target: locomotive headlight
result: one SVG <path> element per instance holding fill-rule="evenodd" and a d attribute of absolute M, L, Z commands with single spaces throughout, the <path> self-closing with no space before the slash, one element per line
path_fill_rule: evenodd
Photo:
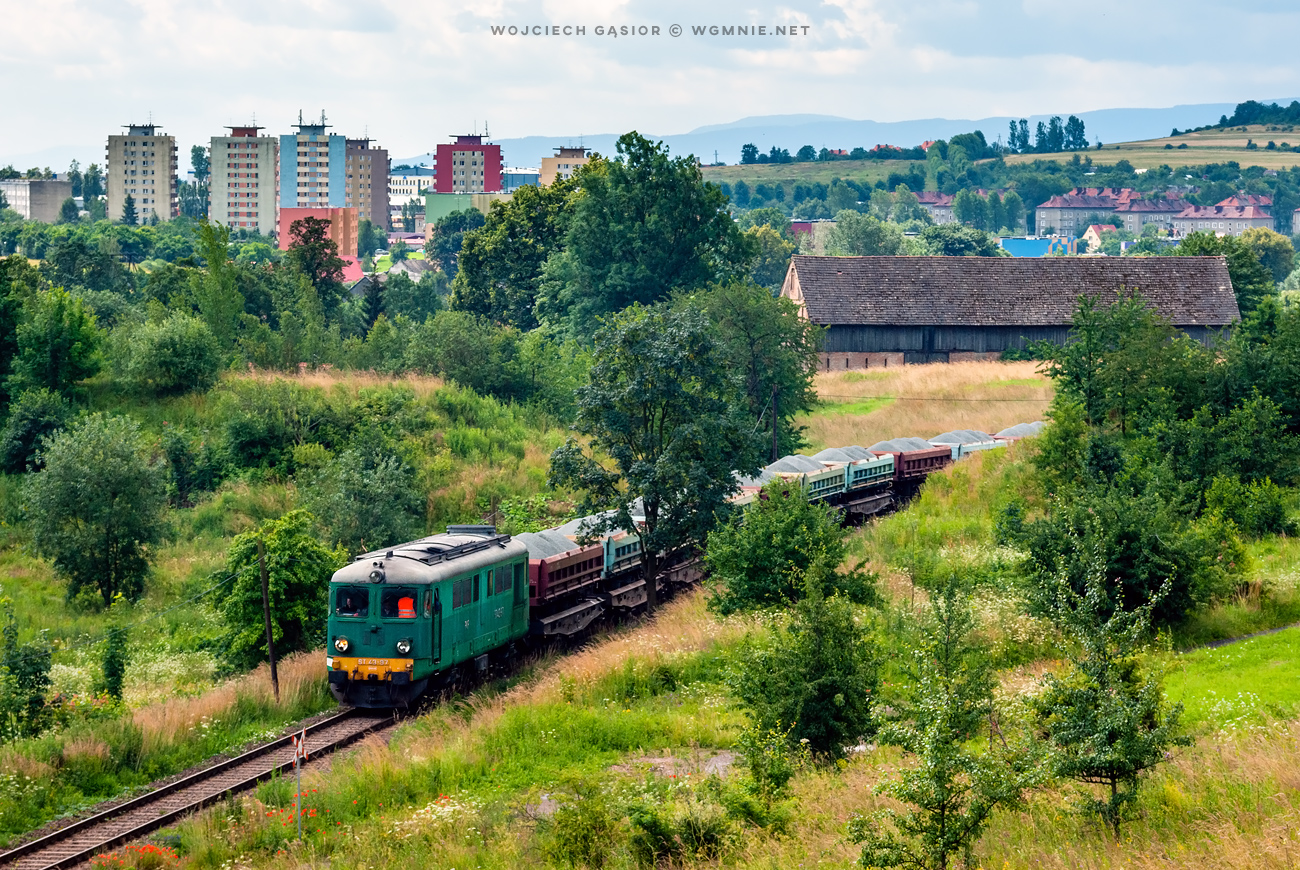
<path fill-rule="evenodd" d="M 412 643 L 410 639 L 401 639 L 396 644 L 396 648 L 399 653 L 404 655 L 409 653 L 412 647 Z"/>
<path fill-rule="evenodd" d="M 385 576 L 383 570 L 376 568 L 369 573 L 369 578 L 372 583 L 379 583 L 383 582 Z"/>
<path fill-rule="evenodd" d="M 347 638 L 339 636 L 341 637 L 336 638 L 334 642 L 334 646 L 337 651 L 341 653 L 346 653 L 350 647 L 350 643 Z"/>

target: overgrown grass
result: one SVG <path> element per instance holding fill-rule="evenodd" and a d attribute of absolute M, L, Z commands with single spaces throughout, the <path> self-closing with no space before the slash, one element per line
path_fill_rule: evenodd
<path fill-rule="evenodd" d="M 266 667 L 193 697 L 177 697 L 125 711 L 110 705 L 100 707 L 62 729 L 37 738 L 12 742 L 0 750 L 0 780 L 6 787 L 0 791 L 0 841 L 7 843 L 15 836 L 53 819 L 190 767 L 215 754 L 278 735 L 284 727 L 335 705 L 324 680 L 323 653 L 317 651 L 290 657 L 280 664 L 281 702 L 273 701 Z"/>
<path fill-rule="evenodd" d="M 872 789 L 906 763 L 894 749 L 872 749 L 839 766 L 804 768 L 791 783 L 791 798 L 779 808 L 781 824 L 766 828 L 734 813 L 738 785 L 707 779 L 699 760 L 730 744 L 737 720 L 719 680 L 726 655 L 745 625 L 719 624 L 702 610 L 700 597 L 673 603 L 657 620 L 567 658 L 545 662 L 515 687 L 446 707 L 401 730 L 389 747 L 374 740 L 304 779 L 305 840 L 294 841 L 296 803 L 291 779 L 268 784 L 255 796 L 181 824 L 182 865 L 196 867 L 434 866 L 502 868 L 571 866 L 574 850 L 556 849 L 557 840 L 581 844 L 599 833 L 601 867 L 648 867 L 637 856 L 638 828 L 627 813 L 675 815 L 716 838 L 717 852 L 680 854 L 668 864 L 680 867 L 846 867 L 858 855 L 845 830 L 851 816 L 893 806 Z M 1300 723 L 1272 720 L 1264 716 L 1217 729 L 1151 775 L 1120 841 L 1078 810 L 1078 787 L 1057 782 L 1031 794 L 1024 809 L 997 814 L 975 853 L 979 868 L 1127 868 L 1294 867 L 1286 859 L 1300 854 L 1294 823 L 1300 818 L 1300 759 L 1294 754 Z M 1179 668 L 1203 681 L 1183 696 L 1213 697 L 1219 663 L 1198 653 L 1180 658 Z M 648 775 L 637 760 L 671 753 L 687 763 Z M 1244 679 L 1276 653 L 1261 644 L 1242 659 Z M 690 785 L 671 782 L 669 770 L 694 772 Z"/>
<path fill-rule="evenodd" d="M 1054 391 L 1048 378 L 1037 373 L 1037 362 L 963 362 L 946 364 L 915 365 L 859 371 L 841 371 L 817 374 L 816 386 L 823 405 L 798 421 L 806 427 L 811 450 L 854 444 L 865 447 L 882 440 L 905 436 L 928 438 L 952 429 L 977 429 L 994 433 L 1014 424 L 1042 420 Z"/>
<path fill-rule="evenodd" d="M 389 746 L 372 740 L 325 772 L 313 771 L 304 780 L 308 838 L 302 846 L 293 845 L 295 792 L 283 781 L 262 787 L 248 812 L 205 817 L 180 826 L 181 838 L 194 867 L 218 867 L 239 855 L 258 863 L 345 861 L 350 866 L 395 866 L 414 860 L 421 866 L 518 866 L 514 830 L 503 840 L 492 836 L 518 824 L 517 813 L 578 782 L 608 779 L 614 763 L 649 753 L 684 756 L 731 746 L 741 716 L 728 705 L 722 683 L 729 650 L 749 624 L 739 620 L 720 624 L 705 612 L 702 593 L 672 601 L 650 624 L 617 635 L 571 656 L 546 660 L 506 691 L 483 691 L 466 701 L 442 706 L 399 730 Z M 445 833 L 441 822 L 460 822 L 455 836 L 425 836 Z"/>

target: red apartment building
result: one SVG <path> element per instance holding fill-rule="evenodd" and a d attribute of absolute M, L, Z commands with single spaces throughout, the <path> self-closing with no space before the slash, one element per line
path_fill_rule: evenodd
<path fill-rule="evenodd" d="M 434 189 L 437 193 L 493 193 L 501 191 L 502 161 L 500 146 L 483 142 L 484 137 L 477 135 L 457 135 L 455 142 L 440 144 L 436 147 Z"/>

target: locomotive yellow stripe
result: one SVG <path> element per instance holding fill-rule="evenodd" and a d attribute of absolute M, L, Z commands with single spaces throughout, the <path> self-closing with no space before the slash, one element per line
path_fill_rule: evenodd
<path fill-rule="evenodd" d="M 332 670 L 347 672 L 352 680 L 365 680 L 371 675 L 375 675 L 384 680 L 390 679 L 392 673 L 413 672 L 414 659 L 407 658 L 345 657 L 333 656 L 332 661 Z"/>

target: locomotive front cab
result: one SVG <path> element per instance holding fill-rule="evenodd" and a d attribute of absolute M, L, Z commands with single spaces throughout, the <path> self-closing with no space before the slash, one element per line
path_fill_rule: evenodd
<path fill-rule="evenodd" d="M 330 691 L 339 702 L 370 708 L 408 707 L 432 684 L 450 684 L 459 666 L 486 667 L 488 654 L 509 648 L 514 641 L 526 634 L 528 625 L 527 548 L 484 526 L 451 526 L 448 532 L 363 555 L 335 573 L 331 579 L 326 654 Z"/>
<path fill-rule="evenodd" d="M 434 617 L 441 607 L 436 590 L 418 584 L 378 585 L 367 586 L 344 581 L 332 585 L 327 660 L 331 690 L 338 701 L 366 707 L 404 706 L 422 693 L 427 684 L 427 678 L 416 679 L 416 659 L 431 659 L 438 649 L 439 620 Z"/>

